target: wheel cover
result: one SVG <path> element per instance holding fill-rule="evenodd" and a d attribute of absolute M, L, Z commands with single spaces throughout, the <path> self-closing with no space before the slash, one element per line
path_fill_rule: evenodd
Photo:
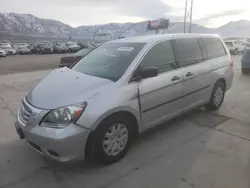
<path fill-rule="evenodd" d="M 128 131 L 127 127 L 123 124 L 118 123 L 111 126 L 106 133 L 103 140 L 103 149 L 105 153 L 109 156 L 115 156 L 122 152 L 126 146 L 127 145 L 128 137 Z"/>
<path fill-rule="evenodd" d="M 217 106 L 219 106 L 221 103 L 223 99 L 224 93 L 224 89 L 220 86 L 218 86 L 215 91 L 214 94 L 214 104 Z"/>

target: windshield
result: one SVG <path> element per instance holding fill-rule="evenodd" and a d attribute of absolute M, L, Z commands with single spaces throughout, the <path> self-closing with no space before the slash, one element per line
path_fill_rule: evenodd
<path fill-rule="evenodd" d="M 113 80 L 111 81 L 116 81 L 120 79 L 134 59 L 138 54 L 144 45 L 145 44 L 139 43 L 131 43 L 127 44 L 105 44 L 101 46 L 94 50 L 77 63 L 72 69 L 74 70 L 85 74 L 103 78 Z"/>

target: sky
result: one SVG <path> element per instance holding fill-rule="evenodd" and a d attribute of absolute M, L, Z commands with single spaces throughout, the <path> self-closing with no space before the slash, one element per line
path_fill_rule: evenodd
<path fill-rule="evenodd" d="M 137 22 L 147 20 L 151 20 L 165 17 L 170 19 L 170 21 L 183 21 L 185 5 L 185 0 L 12 0 L 1 0 L 0 8 L 0 12 L 10 13 L 10 12 L 26 14 L 32 14 L 38 17 L 42 18 L 59 20 L 60 21 L 75 27 L 83 25 L 90 25 L 110 23 L 114 22 L 118 23 L 133 22 Z M 231 1 L 225 0 L 194 0 L 193 9 L 193 22 L 194 22 L 207 27 L 217 27 L 227 23 L 227 22 L 245 19 L 250 19 L 250 0 L 244 0 Z"/>

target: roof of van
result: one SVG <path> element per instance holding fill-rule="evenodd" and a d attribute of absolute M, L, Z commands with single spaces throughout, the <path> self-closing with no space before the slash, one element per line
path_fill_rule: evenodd
<path fill-rule="evenodd" d="M 166 39 L 183 38 L 189 38 L 202 37 L 219 38 L 219 36 L 218 35 L 208 34 L 185 34 L 181 33 L 183 34 L 168 34 L 150 35 L 138 36 L 125 38 L 121 39 L 113 40 L 106 43 L 152 43 Z"/>

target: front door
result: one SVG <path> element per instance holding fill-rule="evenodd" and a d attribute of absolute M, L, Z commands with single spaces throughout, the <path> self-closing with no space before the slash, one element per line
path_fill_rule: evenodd
<path fill-rule="evenodd" d="M 140 81 L 138 85 L 139 89 L 141 110 L 142 124 L 144 130 L 162 122 L 180 112 L 183 108 L 181 95 L 183 94 L 183 73 L 177 69 L 172 48 L 170 41 L 164 41 L 154 45 L 148 52 L 145 56 L 138 68 L 141 69 L 148 67 L 157 67 L 159 70 L 159 74 L 157 77 L 149 78 Z"/>

